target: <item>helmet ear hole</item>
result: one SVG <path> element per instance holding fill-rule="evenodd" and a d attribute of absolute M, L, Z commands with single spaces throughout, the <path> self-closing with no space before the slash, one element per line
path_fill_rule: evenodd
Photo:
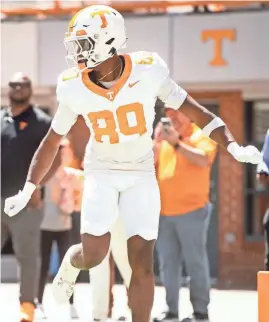
<path fill-rule="evenodd" d="M 116 38 L 112 38 L 108 40 L 105 44 L 110 45 L 112 44 L 115 39 Z"/>

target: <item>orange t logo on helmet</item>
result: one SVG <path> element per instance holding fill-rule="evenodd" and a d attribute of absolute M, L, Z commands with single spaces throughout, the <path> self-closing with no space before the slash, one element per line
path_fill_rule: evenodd
<path fill-rule="evenodd" d="M 74 28 L 76 24 L 75 25 L 76 19 L 78 16 L 84 9 L 79 10 L 75 15 L 74 15 L 70 21 L 68 30 L 69 34 L 71 32 L 73 32 L 73 28 Z"/>
<path fill-rule="evenodd" d="M 106 20 L 105 14 L 111 14 L 110 11 L 106 10 L 99 10 L 101 11 L 97 11 L 91 14 L 92 18 L 93 18 L 98 15 L 99 15 L 102 21 L 101 29 L 102 28 L 106 28 L 108 25 L 107 18 Z"/>

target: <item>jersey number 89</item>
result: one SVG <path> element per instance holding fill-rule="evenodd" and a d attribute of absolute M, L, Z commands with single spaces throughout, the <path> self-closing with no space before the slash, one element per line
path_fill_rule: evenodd
<path fill-rule="evenodd" d="M 116 111 L 117 122 L 119 126 L 120 133 L 127 136 L 136 134 L 143 135 L 147 131 L 146 127 L 146 123 L 143 109 L 143 105 L 139 103 L 133 103 L 131 104 L 123 105 L 119 107 Z M 102 143 L 102 136 L 104 135 L 109 136 L 110 144 L 114 144 L 119 143 L 119 136 L 117 130 L 117 125 L 114 116 L 112 112 L 108 110 L 97 112 L 89 112 L 88 116 L 92 125 L 96 141 Z M 130 127 L 128 120 L 128 113 L 135 113 L 136 121 L 136 125 Z M 100 127 L 97 122 L 102 119 L 106 122 L 106 127 Z"/>

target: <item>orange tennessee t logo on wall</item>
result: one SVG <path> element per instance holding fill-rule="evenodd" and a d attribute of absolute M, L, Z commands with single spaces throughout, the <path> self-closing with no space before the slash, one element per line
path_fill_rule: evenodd
<path fill-rule="evenodd" d="M 101 28 L 106 28 L 108 24 L 107 20 L 105 16 L 105 14 L 110 14 L 110 11 L 106 10 L 101 10 L 97 11 L 91 14 L 92 18 L 93 18 L 98 15 L 99 15 L 102 21 L 102 25 Z"/>
<path fill-rule="evenodd" d="M 223 42 L 226 38 L 227 39 L 231 41 L 235 41 L 235 30 L 233 29 L 223 29 L 219 30 L 206 30 L 202 31 L 201 38 L 202 42 L 206 42 L 210 39 L 212 39 L 214 43 L 214 56 L 210 63 L 211 66 L 223 66 L 228 65 L 226 61 L 223 57 Z"/>

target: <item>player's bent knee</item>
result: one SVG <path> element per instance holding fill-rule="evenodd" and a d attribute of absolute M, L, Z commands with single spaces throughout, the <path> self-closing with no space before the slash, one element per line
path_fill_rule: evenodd
<path fill-rule="evenodd" d="M 152 273 L 153 271 L 153 257 L 152 259 L 150 258 L 140 257 L 138 256 L 135 261 L 134 260 L 131 267 L 133 272 L 135 272 L 139 274 L 142 274 L 147 275 Z"/>
<path fill-rule="evenodd" d="M 101 236 L 96 236 L 85 234 L 81 235 L 83 250 L 84 265 L 86 269 L 90 269 L 102 263 L 107 254 L 109 249 L 110 239 L 110 235 L 108 232 L 108 234 Z"/>

